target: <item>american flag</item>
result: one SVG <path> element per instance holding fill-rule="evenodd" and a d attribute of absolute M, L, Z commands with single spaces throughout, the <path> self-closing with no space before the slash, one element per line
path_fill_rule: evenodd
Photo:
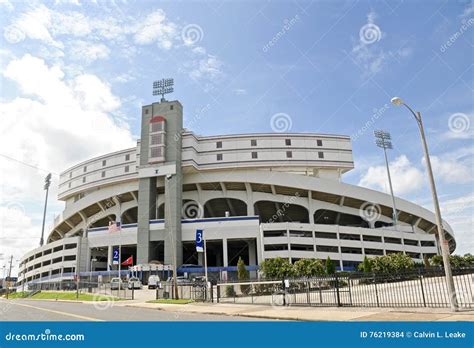
<path fill-rule="evenodd" d="M 121 226 L 120 222 L 114 222 L 110 221 L 109 223 L 108 230 L 109 234 L 111 232 L 116 232 L 121 230 Z"/>

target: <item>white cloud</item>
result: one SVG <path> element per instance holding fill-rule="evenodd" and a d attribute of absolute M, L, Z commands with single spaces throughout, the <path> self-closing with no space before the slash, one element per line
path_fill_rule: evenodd
<path fill-rule="evenodd" d="M 14 6 L 13 5 L 9 0 L 0 0 L 0 7 L 2 7 L 6 9 L 6 10 L 10 12 L 14 10 Z"/>
<path fill-rule="evenodd" d="M 93 44 L 89 42 L 79 40 L 73 42 L 71 46 L 72 46 L 69 52 L 69 57 L 73 60 L 81 61 L 86 64 L 90 64 L 96 60 L 103 59 L 107 59 L 110 54 L 110 49 L 105 45 L 100 43 L 96 44 Z"/>
<path fill-rule="evenodd" d="M 452 158 L 449 158 L 449 155 L 445 155 L 442 157 L 434 156 L 430 156 L 432 167 L 436 177 L 438 179 L 448 183 L 456 183 L 460 184 L 469 182 L 473 181 L 473 167 L 470 168 L 466 165 Z M 422 163 L 425 164 L 424 158 Z"/>
<path fill-rule="evenodd" d="M 394 192 L 397 195 L 403 195 L 419 189 L 423 183 L 423 174 L 420 170 L 413 166 L 405 155 L 401 155 L 392 162 L 389 162 Z M 379 190 L 386 192 L 389 192 L 389 188 L 387 174 L 385 165 L 379 166 L 372 166 L 368 168 L 366 173 L 360 178 L 359 185 L 361 186 Z"/>
<path fill-rule="evenodd" d="M 472 233 L 474 226 L 474 196 L 471 192 L 466 195 L 462 196 L 446 201 L 441 201 L 440 205 L 442 216 L 451 226 L 454 232 L 457 243 L 456 254 L 474 253 L 474 240 Z"/>
<path fill-rule="evenodd" d="M 7 65 L 4 75 L 15 82 L 24 95 L 7 102 L 0 103 L 0 113 L 2 117 L 0 144 L 3 154 L 49 171 L 58 173 L 71 164 L 99 154 L 134 146 L 134 142 L 129 130 L 110 114 L 120 108 L 120 100 L 112 94 L 109 86 L 93 75 L 82 74 L 71 80 L 65 80 L 63 71 L 58 66 L 48 67 L 44 61 L 30 55 L 26 55 L 20 59 L 14 60 Z M 42 187 L 38 184 L 43 181 L 44 172 L 27 169 L 19 164 L 0 158 L 0 169 L 4 175 L 2 179 L 2 197 L 20 201 L 37 199 L 42 196 Z"/>
<path fill-rule="evenodd" d="M 134 37 L 135 42 L 142 45 L 149 44 L 156 41 L 161 48 L 170 49 L 173 45 L 176 34 L 176 24 L 166 20 L 166 16 L 163 10 L 156 10 L 148 15 L 137 27 Z"/>

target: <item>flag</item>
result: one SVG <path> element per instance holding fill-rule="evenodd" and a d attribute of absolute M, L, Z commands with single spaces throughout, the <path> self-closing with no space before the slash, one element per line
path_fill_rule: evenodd
<path fill-rule="evenodd" d="M 133 256 L 131 256 L 123 262 L 120 264 L 123 266 L 133 265 Z"/>
<path fill-rule="evenodd" d="M 114 222 L 110 221 L 109 224 L 108 228 L 108 232 L 116 232 L 121 230 L 121 223 L 119 222 Z"/>

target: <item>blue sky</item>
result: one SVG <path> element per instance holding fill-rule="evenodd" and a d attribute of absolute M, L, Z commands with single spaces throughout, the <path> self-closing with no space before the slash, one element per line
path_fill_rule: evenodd
<path fill-rule="evenodd" d="M 21 2 L 0 0 L 2 26 L 0 100 L 2 131 L 0 165 L 3 172 L 1 194 L 3 254 L 21 254 L 33 246 L 28 240 L 38 237 L 43 197 L 42 178 L 48 170 L 57 174 L 70 165 L 93 156 L 132 145 L 138 136 L 140 105 L 158 100 L 151 95 L 153 79 L 175 77 L 175 91 L 171 98 L 180 100 L 184 106 L 185 126 L 202 135 L 273 131 L 271 119 L 274 114 L 284 114 L 288 131 L 344 134 L 352 136 L 356 169 L 344 176 L 344 181 L 386 191 L 383 155 L 373 142 L 373 129 L 383 129 L 391 132 L 395 149 L 389 153 L 396 194 L 431 209 L 431 198 L 422 161 L 422 150 L 415 121 L 407 111 L 390 105 L 390 97 L 397 95 L 423 114 L 444 217 L 453 227 L 458 239 L 458 253 L 474 252 L 472 233 L 474 210 L 473 177 L 473 82 L 474 8 L 470 1 L 236 1 L 232 2 L 204 1 L 73 1 Z M 48 222 L 62 210 L 62 204 L 52 199 Z M 53 187 L 58 178 L 53 175 Z"/>

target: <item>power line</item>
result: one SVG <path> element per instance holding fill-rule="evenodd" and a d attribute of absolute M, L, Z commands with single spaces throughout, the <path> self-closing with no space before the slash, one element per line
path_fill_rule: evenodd
<path fill-rule="evenodd" d="M 41 171 L 47 173 L 51 173 L 57 176 L 59 176 L 59 174 L 36 166 L 31 164 L 11 157 L 3 154 L 0 154 L 0 156 L 12 161 L 19 163 L 24 165 Z"/>

